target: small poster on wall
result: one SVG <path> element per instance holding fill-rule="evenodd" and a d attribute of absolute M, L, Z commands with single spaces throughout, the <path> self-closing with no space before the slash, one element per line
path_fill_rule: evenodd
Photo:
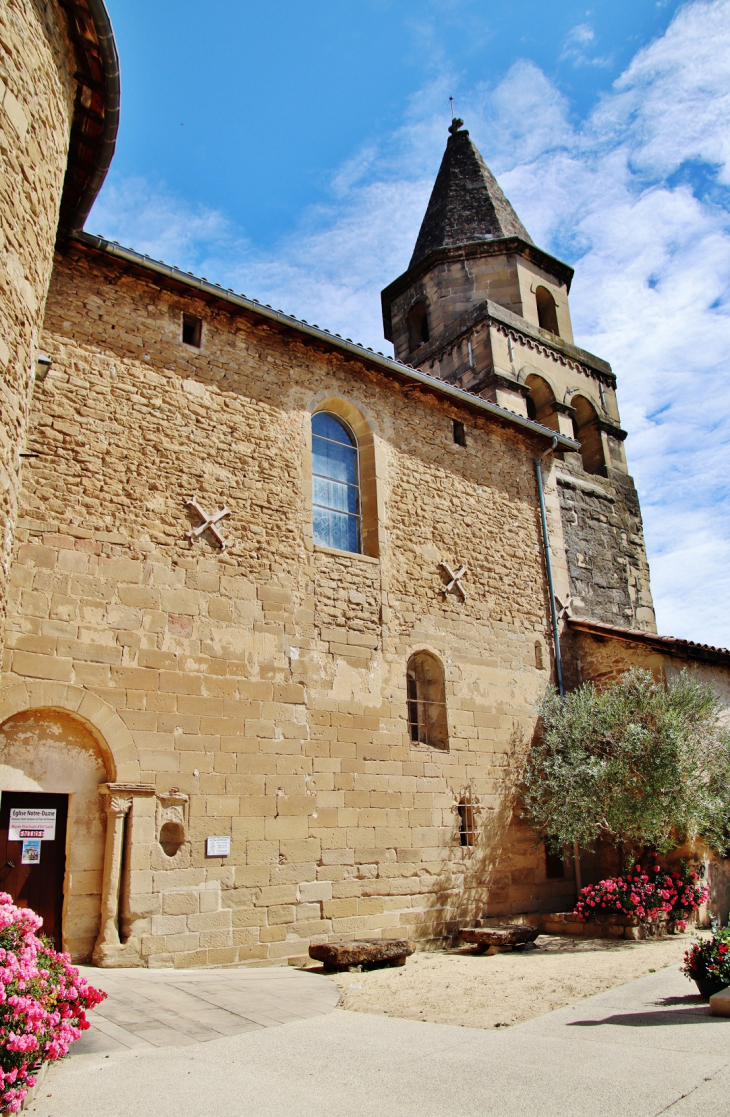
<path fill-rule="evenodd" d="M 41 856 L 41 838 L 30 838 L 23 840 L 22 845 L 21 864 L 39 864 Z"/>

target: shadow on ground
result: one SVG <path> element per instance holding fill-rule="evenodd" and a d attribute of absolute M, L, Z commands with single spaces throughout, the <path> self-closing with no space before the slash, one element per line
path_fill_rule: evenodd
<path fill-rule="evenodd" d="M 700 995 L 689 995 L 685 997 L 669 996 L 656 1001 L 657 1011 L 649 1009 L 633 1013 L 614 1014 L 605 1018 L 570 1021 L 567 1027 L 595 1027 L 608 1024 L 633 1027 L 644 1027 L 706 1023 L 719 1023 L 719 1018 L 711 1016 L 709 1005 Z"/>

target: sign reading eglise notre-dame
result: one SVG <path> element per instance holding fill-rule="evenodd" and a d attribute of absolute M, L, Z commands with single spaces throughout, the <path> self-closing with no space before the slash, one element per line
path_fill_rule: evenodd
<path fill-rule="evenodd" d="M 9 833 L 9 841 L 22 841 L 26 839 L 38 838 L 42 840 L 51 841 L 55 839 L 56 809 L 20 809 L 12 808 L 10 812 Z"/>

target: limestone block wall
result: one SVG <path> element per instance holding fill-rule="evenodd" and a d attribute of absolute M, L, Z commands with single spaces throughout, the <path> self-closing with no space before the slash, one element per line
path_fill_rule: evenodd
<path fill-rule="evenodd" d="M 42 339 L 55 360 L 44 389 L 34 399 L 30 440 L 36 453 L 25 474 L 12 571 L 12 602 L 4 685 L 47 678 L 97 696 L 116 711 L 133 741 L 140 789 L 114 791 L 132 798 L 118 920 L 123 941 L 147 965 L 194 965 L 277 959 L 304 954 L 312 938 L 407 932 L 423 939 L 440 935 L 468 918 L 564 906 L 573 881 L 547 881 L 544 854 L 511 811 L 516 756 L 534 733 L 536 705 L 549 680 L 549 654 L 536 659 L 535 644 L 551 647 L 530 436 L 397 386 L 368 368 L 222 305 L 211 306 L 183 291 L 163 290 L 149 273 L 134 274 L 102 255 L 75 249 L 56 263 Z M 310 414 L 321 400 L 337 398 L 358 410 L 372 430 L 380 556 L 358 556 L 314 546 L 311 533 Z M 406 664 L 415 650 L 430 650 L 444 665 L 450 750 L 411 743 L 407 729 Z M 219 525 L 229 545 L 223 552 L 208 535 L 192 544 L 185 535 L 197 521 L 184 504 L 193 495 L 211 512 L 225 504 L 232 514 Z M 461 846 L 457 803 L 466 787 L 476 798 L 481 839 L 475 847 Z M 445 592 L 440 561 L 467 565 L 466 600 Z M 201 349 L 181 344 L 182 312 L 203 318 Z M 177 849 L 165 844 L 161 825 L 174 807 L 185 837 Z M 206 857 L 206 837 L 230 836 L 230 856 Z M 453 443 L 453 417 L 467 423 L 467 447 Z"/>
<path fill-rule="evenodd" d="M 585 474 L 580 465 L 578 455 L 567 455 L 556 476 L 560 501 L 561 517 L 574 614 L 617 626 L 657 632 L 639 502 L 632 478 L 612 470 L 608 479 Z"/>
<path fill-rule="evenodd" d="M 522 314 L 522 307 L 516 257 L 491 255 L 466 257 L 454 254 L 454 258 L 450 258 L 438 263 L 424 275 L 415 280 L 411 286 L 394 299 L 391 307 L 394 351 L 397 358 L 406 361 L 413 359 L 409 347 L 407 316 L 410 309 L 420 299 L 424 300 L 428 309 L 429 332 L 432 340 L 438 338 L 461 315 L 486 299 L 492 300 L 517 314 Z"/>
<path fill-rule="evenodd" d="M 480 254 L 477 248 L 465 254 L 457 250 L 447 258 L 438 262 L 425 274 L 417 277 L 407 289 L 397 295 L 391 304 L 392 338 L 396 358 L 406 361 L 412 360 L 409 342 L 407 315 L 416 301 L 423 300 L 428 308 L 429 333 L 432 341 L 445 332 L 460 316 L 487 299 L 510 312 L 523 318 L 532 326 L 539 329 L 535 290 L 538 285 L 546 287 L 554 297 L 561 339 L 572 345 L 573 337 L 567 286 L 534 263 L 516 254 Z"/>
<path fill-rule="evenodd" d="M 65 170 L 75 87 L 74 63 L 66 35 L 65 17 L 55 0 L 8 0 L 0 6 L 0 145 L 3 168 L 0 177 L 0 368 L 2 388 L 0 395 L 0 618 L 4 614 L 7 572 L 17 505 L 21 460 L 45 299 L 51 271 L 60 199 Z"/>

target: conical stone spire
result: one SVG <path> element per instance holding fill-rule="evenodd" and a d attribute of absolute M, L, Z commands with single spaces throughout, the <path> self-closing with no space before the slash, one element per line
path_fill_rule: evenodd
<path fill-rule="evenodd" d="M 436 249 L 476 243 L 516 236 L 531 244 L 532 240 L 471 139 L 467 130 L 460 130 L 463 122 L 457 119 L 449 129 L 451 133 L 421 227 L 409 267 L 412 267 Z"/>

